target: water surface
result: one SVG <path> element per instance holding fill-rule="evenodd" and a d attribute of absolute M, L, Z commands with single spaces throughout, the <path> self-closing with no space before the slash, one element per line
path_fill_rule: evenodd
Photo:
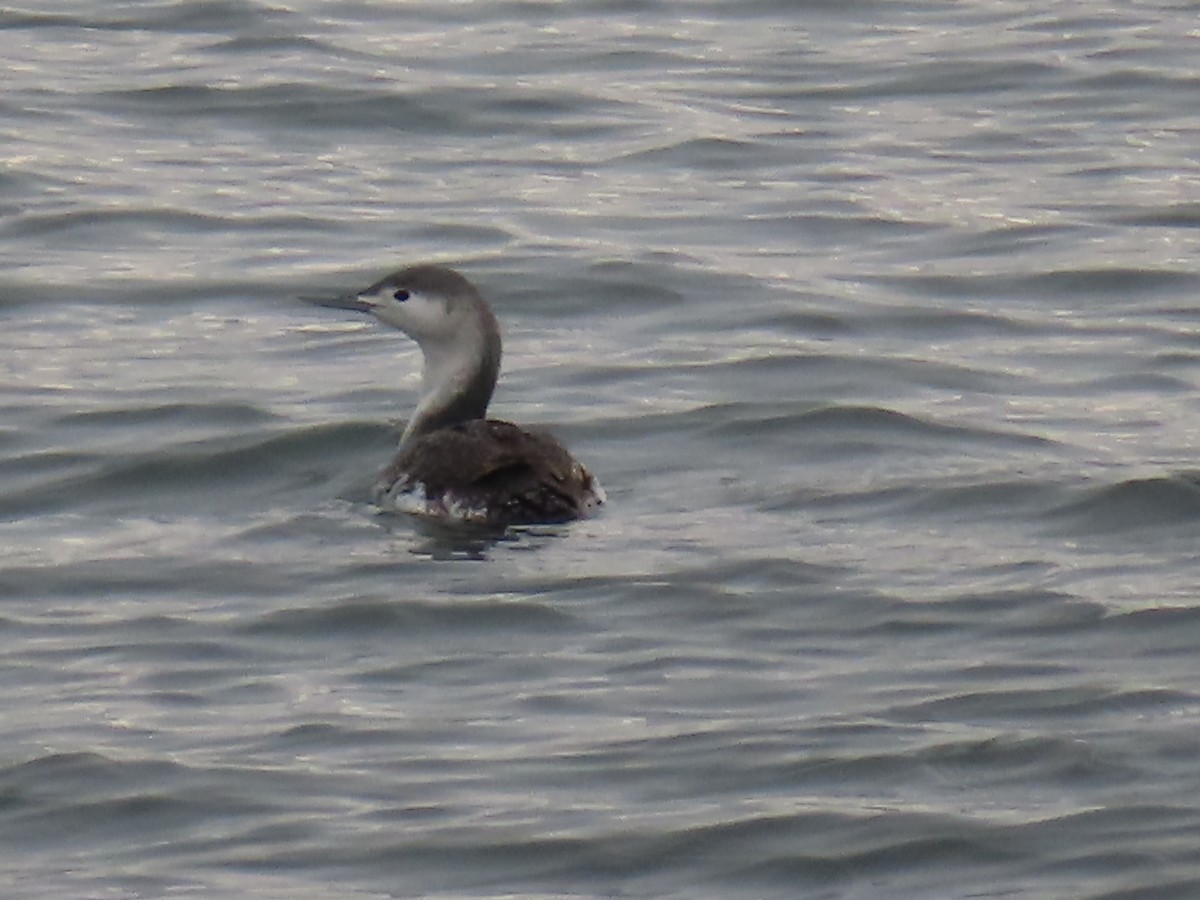
<path fill-rule="evenodd" d="M 1200 396 L 1200 117 L 1196 112 L 1195 11 L 1186 5 L 701 2 L 463 3 L 181 2 L 91 6 L 65 1 L 0 11 L 7 81 L 0 105 L 0 582 L 0 850 L 13 897 L 1030 897 L 1191 897 L 1200 886 L 1197 692 Z M 447 534 L 374 510 L 365 499 L 419 387 L 419 353 L 399 334 L 296 298 L 359 286 L 415 260 L 454 265 L 480 284 L 505 326 L 506 358 L 494 414 L 552 428 L 603 480 L 611 502 L 597 519 L 487 538 Z"/>

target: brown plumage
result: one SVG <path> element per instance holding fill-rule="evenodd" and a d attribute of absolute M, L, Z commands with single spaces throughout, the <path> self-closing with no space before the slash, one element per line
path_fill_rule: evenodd
<path fill-rule="evenodd" d="M 376 482 L 376 501 L 404 508 L 403 494 L 419 492 L 429 514 L 492 525 L 513 525 L 566 522 L 588 514 L 598 504 L 596 479 L 553 437 L 544 433 L 527 430 L 505 421 L 476 419 L 430 431 L 403 448 Z"/>

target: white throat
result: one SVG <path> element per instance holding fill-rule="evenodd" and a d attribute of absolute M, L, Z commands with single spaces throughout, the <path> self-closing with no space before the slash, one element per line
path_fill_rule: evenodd
<path fill-rule="evenodd" d="M 423 353 L 422 393 L 418 405 L 401 438 L 401 447 L 428 431 L 476 418 L 485 418 L 499 368 L 500 346 L 498 333 L 488 331 L 477 322 L 471 321 L 447 337 L 426 337 L 418 341 Z"/>

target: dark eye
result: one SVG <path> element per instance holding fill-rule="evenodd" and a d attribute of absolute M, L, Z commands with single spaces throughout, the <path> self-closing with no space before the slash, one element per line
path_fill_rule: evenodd
<path fill-rule="evenodd" d="M 396 301 L 401 302 L 408 300 L 410 295 L 408 291 L 403 289 L 399 289 L 394 292 L 393 296 Z"/>

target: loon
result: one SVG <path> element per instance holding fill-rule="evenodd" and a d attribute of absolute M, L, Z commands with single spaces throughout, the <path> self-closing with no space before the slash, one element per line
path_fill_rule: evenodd
<path fill-rule="evenodd" d="M 500 368 L 501 341 L 498 323 L 489 305 L 472 283 L 453 269 L 423 263 L 400 269 L 358 293 L 332 298 L 309 298 L 318 305 L 367 313 L 415 339 L 423 354 L 422 392 L 415 411 L 404 429 L 395 458 L 381 473 L 372 490 L 372 500 L 381 508 L 452 522 L 497 526 L 562 523 L 590 515 L 606 498 L 596 478 L 551 435 L 486 417 Z"/>

